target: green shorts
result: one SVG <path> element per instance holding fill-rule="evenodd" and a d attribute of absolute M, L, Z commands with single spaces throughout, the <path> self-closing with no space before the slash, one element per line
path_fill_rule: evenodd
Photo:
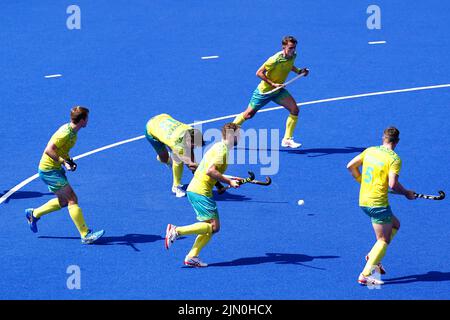
<path fill-rule="evenodd" d="M 267 104 L 272 101 L 273 101 L 278 104 L 281 104 L 281 101 L 286 98 L 291 96 L 289 92 L 285 89 L 283 88 L 270 94 L 265 95 L 261 94 L 258 88 L 257 87 L 254 91 L 250 101 L 249 106 L 253 109 L 257 111 L 259 110 Z"/>
<path fill-rule="evenodd" d="M 187 197 L 197 215 L 197 220 L 204 221 L 214 219 L 219 219 L 219 215 L 216 202 L 213 199 L 200 194 L 188 191 L 187 193 Z"/>
<path fill-rule="evenodd" d="M 387 224 L 392 223 L 393 213 L 390 206 L 386 207 L 365 207 L 361 206 L 361 208 L 371 219 L 372 223 L 379 224 Z"/>
<path fill-rule="evenodd" d="M 54 170 L 50 170 L 46 171 L 38 169 L 39 176 L 44 182 L 48 187 L 49 191 L 53 192 L 54 193 L 69 184 L 64 169 L 60 168 L 62 169 Z"/>
<path fill-rule="evenodd" d="M 145 131 L 145 135 L 147 139 L 150 143 L 157 153 L 158 155 L 162 153 L 166 150 L 166 145 L 164 144 L 160 141 L 150 134 L 149 135 L 146 129 Z"/>

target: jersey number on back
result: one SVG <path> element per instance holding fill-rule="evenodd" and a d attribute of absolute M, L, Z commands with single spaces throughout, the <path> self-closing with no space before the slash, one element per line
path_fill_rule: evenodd
<path fill-rule="evenodd" d="M 374 168 L 372 167 L 367 167 L 367 168 L 364 174 L 365 177 L 364 180 L 365 183 L 370 183 L 372 181 L 373 175 L 372 175 Z"/>

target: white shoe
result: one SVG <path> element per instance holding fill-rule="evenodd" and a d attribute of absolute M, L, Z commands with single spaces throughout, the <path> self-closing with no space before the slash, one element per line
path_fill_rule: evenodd
<path fill-rule="evenodd" d="M 192 267 L 207 267 L 208 265 L 200 260 L 199 257 L 189 257 L 187 255 L 184 261 L 184 265 Z"/>
<path fill-rule="evenodd" d="M 376 272 L 377 272 L 381 274 L 382 275 L 386 274 L 386 271 L 381 262 L 379 262 L 375 267 L 374 265 Z M 369 260 L 369 256 L 367 254 L 365 258 L 366 262 Z"/>
<path fill-rule="evenodd" d="M 378 279 L 372 275 L 368 276 L 365 276 L 362 274 L 361 273 L 358 279 L 358 283 L 359 283 L 362 285 L 371 286 L 375 286 L 382 285 L 385 283 L 380 279 Z"/>
<path fill-rule="evenodd" d="M 177 197 L 184 197 L 186 196 L 186 192 L 182 189 L 182 185 L 178 185 L 180 186 L 172 186 L 172 191 L 176 196 Z"/>
<path fill-rule="evenodd" d="M 281 144 L 282 147 L 298 148 L 301 147 L 302 144 L 301 143 L 297 143 L 293 140 L 293 136 L 292 138 L 284 139 L 283 137 Z"/>
<path fill-rule="evenodd" d="M 165 244 L 165 248 L 167 249 L 171 248 L 170 247 L 178 237 L 178 233 L 176 231 L 176 226 L 171 224 L 168 224 L 166 229 Z"/>

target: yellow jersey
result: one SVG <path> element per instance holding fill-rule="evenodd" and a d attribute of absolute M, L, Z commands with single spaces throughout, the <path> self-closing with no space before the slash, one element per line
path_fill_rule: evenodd
<path fill-rule="evenodd" d="M 290 58 L 288 58 L 283 55 L 283 50 L 275 54 L 268 59 L 263 65 L 266 70 L 266 77 L 272 81 L 276 83 L 283 84 L 287 78 L 294 65 L 294 62 L 296 58 L 296 53 Z M 258 86 L 259 91 L 262 93 L 267 92 L 274 88 L 266 82 L 262 80 Z"/>
<path fill-rule="evenodd" d="M 399 175 L 401 168 L 401 159 L 394 151 L 382 146 L 376 146 L 365 149 L 360 155 L 362 162 L 363 160 L 361 183 L 359 201 L 359 206 L 372 207 L 386 207 L 389 205 L 388 201 L 389 173 L 392 172 Z"/>
<path fill-rule="evenodd" d="M 222 141 L 221 142 L 215 143 L 206 153 L 200 163 L 186 191 L 192 192 L 209 197 L 212 197 L 212 190 L 214 186 L 217 181 L 206 174 L 208 170 L 212 165 L 215 165 L 218 171 L 223 174 L 226 170 L 227 167 L 228 149 L 227 145 Z"/>
<path fill-rule="evenodd" d="M 77 133 L 71 128 L 70 123 L 61 126 L 51 137 L 50 141 L 56 145 L 57 149 L 57 155 L 65 159 L 69 159 L 69 153 L 70 149 L 74 146 L 77 140 Z M 39 169 L 44 171 L 53 170 L 57 170 L 61 168 L 61 163 L 55 161 L 44 152 L 41 158 L 39 165 Z"/>
<path fill-rule="evenodd" d="M 176 120 L 167 114 L 161 114 L 152 118 L 147 122 L 146 127 L 147 133 L 151 135 L 166 145 L 171 149 L 179 154 L 183 155 L 185 152 L 185 147 L 183 143 L 183 139 L 186 131 L 192 129 L 192 127 L 177 120 Z"/>

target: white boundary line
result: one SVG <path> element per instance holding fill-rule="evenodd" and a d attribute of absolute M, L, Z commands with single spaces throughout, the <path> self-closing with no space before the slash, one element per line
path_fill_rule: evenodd
<path fill-rule="evenodd" d="M 215 55 L 213 56 L 205 56 L 201 57 L 202 60 L 215 59 L 219 58 L 219 56 Z"/>
<path fill-rule="evenodd" d="M 380 44 L 386 44 L 386 41 L 371 41 L 367 43 L 371 45 Z"/>
<path fill-rule="evenodd" d="M 346 96 L 324 99 L 300 103 L 296 104 L 299 106 L 316 104 L 335 101 L 354 99 L 364 97 L 374 96 L 398 93 L 419 91 L 445 88 L 449 88 L 450 84 L 442 84 L 440 85 L 426 86 L 410 88 L 376 92 Z M 103 151 L 120 145 L 139 140 L 144 138 L 146 136 L 142 135 L 137 137 L 117 142 L 85 153 L 74 157 L 74 160 L 78 159 Z M 29 183 L 38 178 L 38 174 L 36 174 L 19 183 L 0 198 L 0 204 L 4 202 L 13 194 Z M 196 122 L 189 125 L 198 125 L 236 117 L 239 114 L 225 116 L 212 119 Z M 279 106 L 258 111 L 259 112 L 267 112 L 285 108 L 281 106 Z"/>
<path fill-rule="evenodd" d="M 55 78 L 62 77 L 62 74 L 54 74 L 50 75 L 46 75 L 45 78 Z"/>

